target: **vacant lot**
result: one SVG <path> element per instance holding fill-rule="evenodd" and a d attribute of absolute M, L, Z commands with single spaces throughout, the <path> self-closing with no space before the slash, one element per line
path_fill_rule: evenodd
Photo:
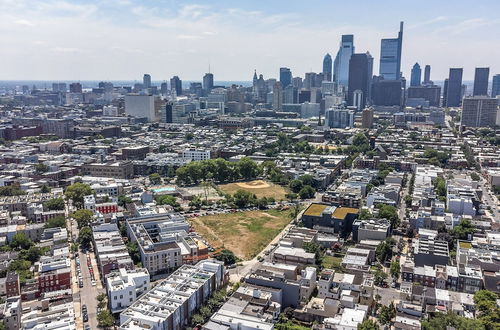
<path fill-rule="evenodd" d="M 285 211 L 273 210 L 267 210 L 263 211 L 249 211 L 205 216 L 191 219 L 191 223 L 197 232 L 203 236 L 214 248 L 224 247 L 232 251 L 240 258 L 246 260 L 251 259 L 267 246 L 272 239 L 291 221 L 290 214 L 290 210 Z"/>
<path fill-rule="evenodd" d="M 233 183 L 221 185 L 220 184 L 219 188 L 226 193 L 233 194 L 238 190 L 244 190 L 255 194 L 257 198 L 268 197 L 273 197 L 277 200 L 284 200 L 287 190 L 281 186 L 268 182 L 261 180 L 253 180 L 255 181 Z"/>

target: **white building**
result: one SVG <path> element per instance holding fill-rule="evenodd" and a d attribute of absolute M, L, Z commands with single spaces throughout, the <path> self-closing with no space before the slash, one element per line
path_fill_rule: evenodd
<path fill-rule="evenodd" d="M 183 160 L 198 161 L 207 160 L 211 158 L 211 155 L 209 150 L 204 150 L 188 149 L 183 151 L 182 156 Z"/>
<path fill-rule="evenodd" d="M 109 303 L 112 313 L 120 312 L 131 305 L 144 293 L 149 290 L 150 280 L 149 272 L 144 268 L 140 268 L 132 270 L 121 268 L 119 270 L 110 274 L 106 278 L 106 285 Z"/>
<path fill-rule="evenodd" d="M 312 103 L 306 102 L 301 104 L 301 118 L 305 118 L 318 117 L 320 112 L 320 104 L 318 103 Z"/>
<path fill-rule="evenodd" d="M 126 114 L 139 118 L 147 118 L 148 121 L 151 122 L 156 120 L 155 105 L 155 100 L 153 95 L 141 94 L 127 94 L 125 97 L 125 110 Z"/>
<path fill-rule="evenodd" d="M 118 116 L 118 109 L 116 106 L 108 105 L 103 107 L 103 116 L 109 116 L 113 117 Z"/>

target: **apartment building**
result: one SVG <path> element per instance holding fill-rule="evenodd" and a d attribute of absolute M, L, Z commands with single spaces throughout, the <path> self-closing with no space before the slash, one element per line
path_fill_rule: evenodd
<path fill-rule="evenodd" d="M 130 269 L 120 268 L 120 269 L 111 273 L 106 276 L 106 287 L 108 296 L 109 306 L 112 313 L 116 313 L 120 312 L 131 305 L 136 301 L 139 296 L 149 290 L 150 284 L 150 278 L 149 273 L 146 268 Z"/>
<path fill-rule="evenodd" d="M 126 330 L 131 329 L 138 330 L 142 329 L 147 330 L 177 330 L 184 329 L 190 317 L 208 300 L 212 293 L 222 287 L 225 277 L 224 263 L 211 259 L 201 261 L 195 265 L 183 265 L 159 283 L 152 289 L 143 295 L 135 302 L 120 314 L 120 330 Z"/>
<path fill-rule="evenodd" d="M 385 219 L 370 219 L 364 220 L 356 219 L 353 223 L 352 229 L 353 237 L 352 235 L 354 241 L 359 242 L 363 240 L 383 240 L 389 236 L 391 231 L 391 225 L 389 220 Z"/>
<path fill-rule="evenodd" d="M 94 163 L 86 164 L 82 166 L 82 174 L 87 175 L 98 177 L 104 177 L 120 179 L 128 179 L 132 178 L 134 174 L 133 169 L 133 163 L 130 161 L 116 161 L 118 162 L 100 163 Z"/>
<path fill-rule="evenodd" d="M 102 224 L 92 227 L 93 235 L 93 243 L 97 262 L 99 267 L 100 273 L 103 278 L 111 272 L 122 268 L 129 269 L 133 269 L 134 265 L 132 260 L 124 243 L 121 236 L 117 225 L 112 223 L 107 224 Z"/>

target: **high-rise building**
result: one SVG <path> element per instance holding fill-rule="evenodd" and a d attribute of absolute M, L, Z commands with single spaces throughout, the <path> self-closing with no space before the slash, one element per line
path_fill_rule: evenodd
<path fill-rule="evenodd" d="M 411 71 L 411 75 L 410 86 L 420 86 L 421 84 L 421 68 L 418 62 L 416 63 L 415 63 Z"/>
<path fill-rule="evenodd" d="M 449 76 L 447 84 L 446 95 L 446 102 L 445 107 L 458 107 L 461 105 L 462 91 L 462 80 L 463 68 L 450 68 L 449 72 Z"/>
<path fill-rule="evenodd" d="M 402 45 L 403 37 L 403 22 L 400 22 L 400 30 L 397 38 L 387 38 L 381 40 L 381 47 L 380 66 L 379 75 L 383 77 L 386 80 L 397 80 L 401 78 L 401 70 L 400 72 L 401 62 Z"/>
<path fill-rule="evenodd" d="M 146 118 L 150 122 L 157 120 L 156 119 L 154 95 L 138 94 L 126 94 L 125 97 L 125 114 L 133 116 L 139 118 Z"/>
<path fill-rule="evenodd" d="M 332 128 L 352 128 L 354 125 L 354 111 L 345 108 L 345 107 L 340 106 L 338 107 L 334 107 L 326 110 L 325 115 L 325 126 Z"/>
<path fill-rule="evenodd" d="M 311 89 L 313 87 L 317 87 L 315 86 L 316 80 L 316 73 L 314 72 L 307 72 L 309 73 L 305 73 L 305 77 L 303 83 L 303 87 L 307 89 Z"/>
<path fill-rule="evenodd" d="M 143 77 L 143 88 L 146 89 L 151 88 L 152 84 L 151 86 L 151 76 L 148 74 L 144 74 Z"/>
<path fill-rule="evenodd" d="M 337 53 L 334 63 L 334 80 L 338 85 L 347 86 L 349 77 L 349 64 L 351 56 L 353 55 L 355 50 L 353 42 L 353 35 L 342 35 L 339 50 Z"/>
<path fill-rule="evenodd" d="M 77 82 L 75 83 L 71 83 L 69 86 L 70 93 L 82 93 L 82 87 L 81 83 Z"/>
<path fill-rule="evenodd" d="M 214 77 L 212 73 L 206 73 L 203 78 L 203 89 L 207 94 L 213 89 L 214 85 Z"/>
<path fill-rule="evenodd" d="M 292 84 L 292 74 L 289 68 L 283 67 L 281 67 L 280 70 L 280 81 L 282 88 L 286 88 L 287 86 Z"/>
<path fill-rule="evenodd" d="M 182 95 L 182 82 L 178 76 L 175 76 L 170 79 L 170 87 L 172 92 L 176 92 L 175 93 L 177 96 Z"/>
<path fill-rule="evenodd" d="M 58 92 L 65 93 L 67 89 L 66 84 L 67 83 L 53 83 L 52 86 L 52 91 L 54 92 Z"/>
<path fill-rule="evenodd" d="M 423 84 L 430 84 L 432 83 L 430 79 L 431 67 L 430 65 L 426 65 L 424 71 L 424 79 Z"/>
<path fill-rule="evenodd" d="M 476 96 L 474 97 L 467 97 L 463 99 L 461 125 L 469 127 L 483 127 L 494 126 L 496 122 L 496 118 L 498 109 L 498 98 L 489 98 L 485 96 Z"/>
<path fill-rule="evenodd" d="M 292 84 L 295 88 L 300 89 L 303 87 L 303 79 L 300 77 L 294 77 L 292 80 Z"/>
<path fill-rule="evenodd" d="M 440 103 L 441 91 L 441 87 L 433 85 L 424 85 L 420 86 L 412 86 L 407 89 L 408 93 L 408 99 L 422 99 L 429 102 L 429 106 L 434 107 L 439 107 Z"/>
<path fill-rule="evenodd" d="M 283 95 L 283 90 L 281 82 L 275 82 L 274 86 L 273 87 L 273 110 L 277 111 L 281 111 L 282 109 Z"/>
<path fill-rule="evenodd" d="M 291 85 L 288 86 L 283 89 L 283 104 L 297 104 L 298 102 L 298 89 L 295 87 Z"/>
<path fill-rule="evenodd" d="M 324 56 L 323 63 L 323 70 L 322 72 L 326 81 L 332 81 L 332 58 L 330 54 L 328 53 Z"/>
<path fill-rule="evenodd" d="M 167 82 L 162 82 L 160 86 L 160 92 L 161 94 L 166 95 L 168 90 L 168 86 Z"/>
<path fill-rule="evenodd" d="M 349 62 L 348 91 L 348 104 L 353 106 L 353 95 L 354 91 L 359 90 L 363 92 L 362 96 L 362 100 L 360 108 L 363 109 L 370 100 L 371 98 L 371 82 L 373 71 L 373 58 L 368 51 L 367 53 L 355 54 L 352 55 Z"/>
<path fill-rule="evenodd" d="M 402 80 L 389 80 L 381 79 L 381 77 L 375 77 L 372 83 L 371 94 L 371 98 L 372 104 L 380 106 L 403 106 L 404 84 Z"/>
<path fill-rule="evenodd" d="M 493 76 L 492 87 L 492 97 L 496 97 L 500 95 L 500 74 L 497 74 Z"/>
<path fill-rule="evenodd" d="M 443 97 L 442 106 L 445 107 L 447 106 L 448 100 L 448 88 L 449 80 L 447 77 L 444 81 L 443 88 Z"/>
<path fill-rule="evenodd" d="M 488 94 L 489 71 L 489 66 L 484 68 L 477 68 L 475 69 L 475 73 L 473 89 L 473 96 L 487 96 Z"/>
<path fill-rule="evenodd" d="M 373 122 L 374 112 L 373 108 L 365 108 L 362 112 L 362 128 L 370 128 L 373 126 Z"/>

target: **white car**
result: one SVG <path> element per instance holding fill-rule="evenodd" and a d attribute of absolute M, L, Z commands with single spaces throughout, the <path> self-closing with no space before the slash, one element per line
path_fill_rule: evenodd
<path fill-rule="evenodd" d="M 96 286 L 96 281 L 94 280 L 92 280 L 91 283 L 92 286 Z"/>

